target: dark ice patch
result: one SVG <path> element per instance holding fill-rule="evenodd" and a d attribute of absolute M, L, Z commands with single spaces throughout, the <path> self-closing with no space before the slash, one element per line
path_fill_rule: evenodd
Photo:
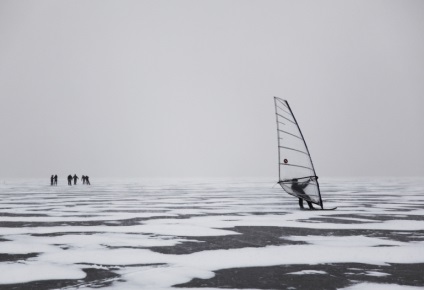
<path fill-rule="evenodd" d="M 273 227 L 268 227 L 245 226 L 241 227 L 227 228 L 224 230 L 231 230 L 239 233 L 242 235 L 236 235 L 197 237 L 184 237 L 194 241 L 184 241 L 173 246 L 155 247 L 149 248 L 150 250 L 165 254 L 190 254 L 196 252 L 207 250 L 234 249 L 249 247 L 263 247 L 271 245 L 293 245 L 306 244 L 305 242 L 299 241 L 293 241 L 281 239 L 281 236 L 287 234 L 287 228 Z"/>
<path fill-rule="evenodd" d="M 365 219 L 370 220 L 369 222 L 389 221 L 394 220 L 415 220 L 420 221 L 424 220 L 424 216 L 420 215 L 397 214 L 379 214 L 362 213 L 358 214 L 333 214 L 327 217 L 344 218 L 348 218 Z"/>
<path fill-rule="evenodd" d="M 20 214 L 14 213 L 8 213 L 2 212 L 4 213 L 0 213 L 0 216 L 7 217 L 47 217 L 50 215 L 44 214 L 30 214 L 18 213 Z"/>
<path fill-rule="evenodd" d="M 5 254 L 1 253 L 0 256 L 0 262 L 14 262 L 22 260 L 25 260 L 30 258 L 34 258 L 38 256 L 40 254 L 38 253 L 19 254 Z"/>
<path fill-rule="evenodd" d="M 315 222 L 322 223 L 341 224 L 366 224 L 370 222 L 359 221 L 357 220 L 352 220 L 340 218 L 330 217 L 316 217 L 318 218 L 315 218 L 301 219 L 297 221 L 304 222 Z"/>
<path fill-rule="evenodd" d="M 236 235 L 197 237 L 182 237 L 192 241 L 183 241 L 173 246 L 155 247 L 148 248 L 153 251 L 165 254 L 189 254 L 201 251 L 210 250 L 229 249 L 233 249 L 249 247 L 263 247 L 270 246 L 310 244 L 305 241 L 293 241 L 289 239 L 285 239 L 285 237 L 289 238 L 292 236 L 321 236 L 325 237 L 330 236 L 345 237 L 363 235 L 361 236 L 371 237 L 404 242 L 417 241 L 424 240 L 424 231 L 416 231 L 412 232 L 408 231 L 369 230 L 331 229 L 296 228 L 288 227 L 273 227 L 251 226 L 240 226 L 232 228 L 225 228 L 225 230 L 231 230 L 239 233 L 242 235 Z M 381 245 L 384 246 L 384 240 Z"/>
<path fill-rule="evenodd" d="M 247 288 L 252 289 L 271 289 L 324 290 L 334 290 L 356 284 L 366 282 L 371 283 L 392 284 L 412 286 L 424 286 L 424 278 L 422 271 L 424 264 L 392 264 L 384 266 L 351 263 L 341 264 L 299 265 L 287 265 L 264 267 L 234 268 L 215 271 L 215 276 L 210 279 L 200 279 L 196 278 L 187 283 L 175 285 L 173 287 L 198 288 L 226 288 L 243 289 Z M 305 273 L 296 275 L 291 273 L 301 272 L 305 270 L 322 271 L 326 274 Z M 387 273 L 387 276 L 370 276 L 369 272 Z"/>

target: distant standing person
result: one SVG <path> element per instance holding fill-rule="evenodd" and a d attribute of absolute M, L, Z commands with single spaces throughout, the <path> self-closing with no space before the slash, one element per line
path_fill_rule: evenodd
<path fill-rule="evenodd" d="M 54 184 L 54 175 L 51 175 L 50 182 L 51 180 L 51 186 L 55 185 Z"/>
<path fill-rule="evenodd" d="M 81 178 L 83 184 L 87 183 L 86 182 L 85 176 L 83 174 Z"/>
<path fill-rule="evenodd" d="M 87 185 L 91 185 L 89 180 L 89 176 L 85 176 L 85 181 Z"/>
<path fill-rule="evenodd" d="M 74 181 L 74 185 L 78 184 L 77 183 L 77 179 L 79 179 L 77 175 L 75 174 L 74 174 L 73 179 Z"/>
<path fill-rule="evenodd" d="M 72 175 L 68 175 L 67 180 L 68 178 L 68 185 L 70 185 L 71 187 L 72 183 Z"/>
<path fill-rule="evenodd" d="M 54 183 L 57 187 L 57 183 L 58 177 L 56 174 L 54 177 Z"/>

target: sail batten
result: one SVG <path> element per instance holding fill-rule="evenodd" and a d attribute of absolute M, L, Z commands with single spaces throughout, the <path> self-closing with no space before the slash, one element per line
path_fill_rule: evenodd
<path fill-rule="evenodd" d="M 279 182 L 281 186 L 287 193 L 322 206 L 322 200 L 316 174 L 309 151 L 304 138 L 297 121 L 287 101 L 276 97 L 274 97 L 278 139 L 279 176 Z"/>
<path fill-rule="evenodd" d="M 314 170 L 312 168 L 304 166 L 291 164 L 280 163 L 280 165 L 287 166 L 292 166 L 299 167 L 307 169 Z"/>
<path fill-rule="evenodd" d="M 282 99 L 278 98 L 276 98 L 277 100 L 275 101 L 277 101 L 284 106 L 288 108 L 287 104 L 285 103 L 286 101 Z"/>
<path fill-rule="evenodd" d="M 280 117 L 283 118 L 288 121 L 294 124 L 297 124 L 295 122 L 279 114 L 276 114 Z"/>
<path fill-rule="evenodd" d="M 309 155 L 308 153 L 297 149 L 292 148 L 288 147 L 280 146 L 278 147 L 281 148 L 294 151 L 305 154 L 309 156 Z"/>
<path fill-rule="evenodd" d="M 279 129 L 278 131 L 289 135 L 295 137 L 299 139 L 301 139 L 301 137 L 297 136 L 294 134 L 287 132 L 283 130 Z M 280 139 L 284 139 L 282 138 L 280 137 Z"/>
<path fill-rule="evenodd" d="M 282 108 L 277 105 L 278 108 L 282 111 L 288 114 L 291 114 L 289 112 Z"/>

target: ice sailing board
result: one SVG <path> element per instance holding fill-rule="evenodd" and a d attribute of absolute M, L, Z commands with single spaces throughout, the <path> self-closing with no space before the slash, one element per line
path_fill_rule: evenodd
<path fill-rule="evenodd" d="M 278 137 L 279 175 L 279 183 L 286 192 L 292 195 L 319 205 L 323 208 L 319 185 L 316 174 L 309 151 L 299 126 L 287 101 L 276 97 L 274 97 Z"/>

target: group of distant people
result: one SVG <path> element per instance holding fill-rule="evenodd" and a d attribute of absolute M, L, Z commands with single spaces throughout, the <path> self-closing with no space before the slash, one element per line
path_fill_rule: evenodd
<path fill-rule="evenodd" d="M 68 185 L 72 185 L 72 180 L 74 181 L 74 185 L 76 185 L 79 178 L 75 173 L 74 176 L 70 175 L 69 175 L 67 179 L 68 179 Z M 81 178 L 83 182 L 83 184 L 85 184 L 90 185 L 89 176 L 84 176 L 83 174 Z"/>
<path fill-rule="evenodd" d="M 72 186 L 72 179 L 73 181 L 75 186 L 77 183 L 77 181 L 79 178 L 75 173 L 74 176 L 70 175 L 69 174 L 67 178 L 68 182 L 68 185 Z M 50 179 L 51 183 L 51 186 L 57 185 L 58 176 L 56 175 L 52 175 Z M 84 184 L 91 185 L 89 180 L 89 176 L 86 176 L 82 175 L 81 179 L 83 183 Z"/>
<path fill-rule="evenodd" d="M 58 176 L 56 175 L 52 175 L 50 179 L 51 183 L 51 186 L 56 185 L 57 185 Z"/>

